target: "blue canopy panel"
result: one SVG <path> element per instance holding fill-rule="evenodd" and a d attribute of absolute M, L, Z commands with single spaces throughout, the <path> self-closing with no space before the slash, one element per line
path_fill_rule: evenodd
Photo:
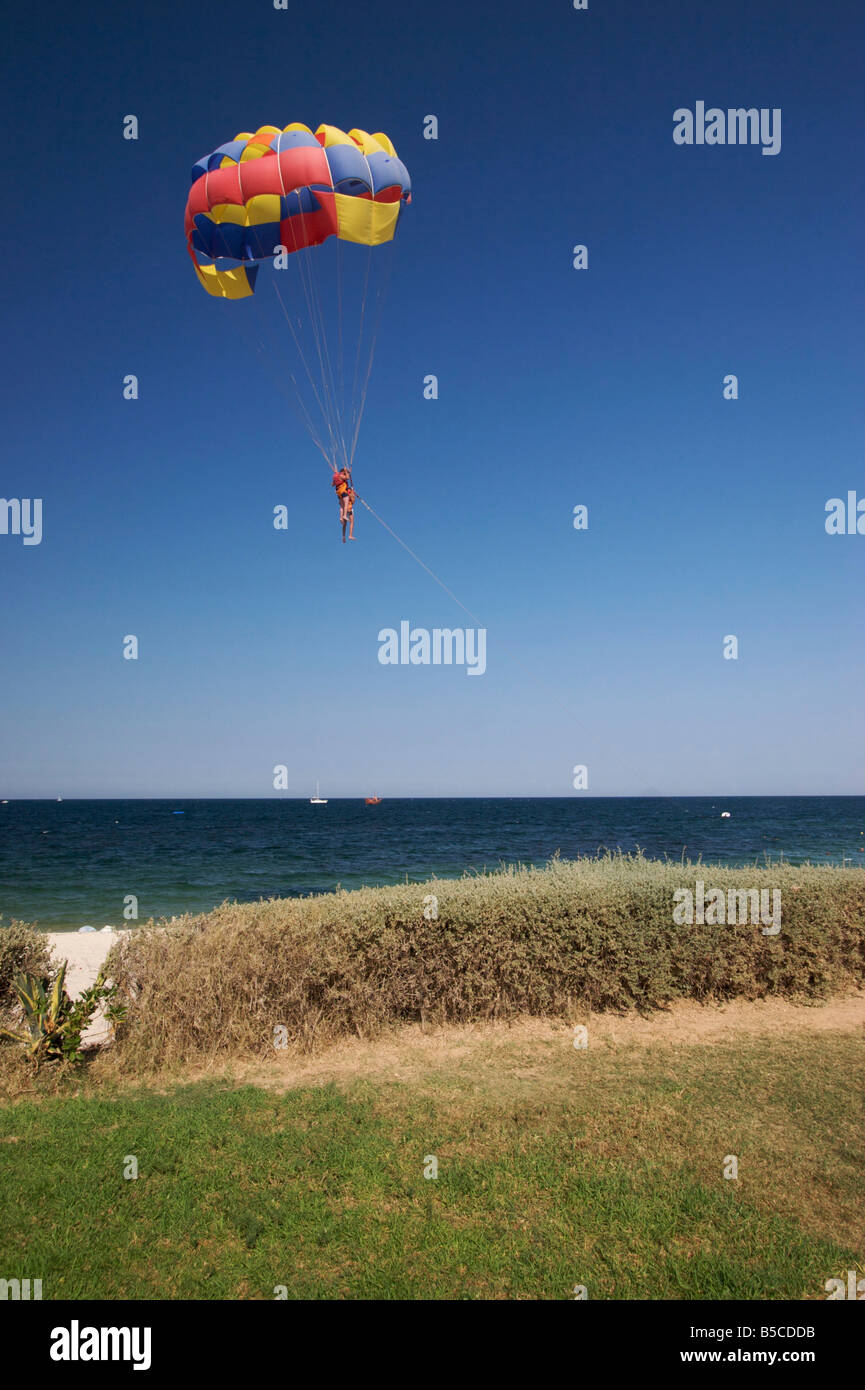
<path fill-rule="evenodd" d="M 238 261 L 243 259 L 244 235 L 248 228 L 232 223 L 216 223 L 202 213 L 194 217 L 195 229 L 192 235 L 192 245 L 194 250 L 214 259 L 228 257 Z"/>
<path fill-rule="evenodd" d="M 310 214 L 319 211 L 321 207 L 320 200 L 314 196 L 316 191 L 331 193 L 330 185 L 315 185 L 304 186 L 280 197 L 281 219 L 302 214 Z"/>
<path fill-rule="evenodd" d="M 323 149 L 330 171 L 334 190 L 339 193 L 355 196 L 372 193 L 371 172 L 367 162 L 360 150 L 354 145 L 336 144 Z"/>
<path fill-rule="evenodd" d="M 284 131 L 274 136 L 270 143 L 270 149 L 280 153 L 298 147 L 320 147 L 318 141 L 314 135 L 307 131 L 293 130 L 295 131 Z"/>
<path fill-rule="evenodd" d="M 398 179 L 403 190 L 403 199 L 409 199 L 412 189 L 411 178 L 407 169 L 403 162 L 399 158 L 394 157 L 392 162 L 397 166 L 398 174 Z"/>
<path fill-rule="evenodd" d="M 398 158 L 389 155 L 384 152 L 372 152 L 366 159 L 373 182 L 372 189 L 374 195 L 388 188 L 397 186 L 401 188 L 404 196 L 412 191 L 406 168 Z"/>
<path fill-rule="evenodd" d="M 248 260 L 261 260 L 274 256 L 276 246 L 281 245 L 281 228 L 279 222 L 254 225 L 241 229 L 244 233 L 243 248 L 243 259 Z"/>
<path fill-rule="evenodd" d="M 213 171 L 221 166 L 223 158 L 228 157 L 238 163 L 247 142 L 234 140 L 219 147 L 210 154 L 197 161 L 193 166 L 191 174 L 191 182 L 194 183 L 203 174 Z"/>

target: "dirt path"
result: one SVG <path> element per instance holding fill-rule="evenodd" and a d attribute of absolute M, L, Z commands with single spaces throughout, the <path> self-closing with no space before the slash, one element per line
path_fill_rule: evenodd
<path fill-rule="evenodd" d="M 431 1072 L 505 1066 L 512 1075 L 529 1074 L 541 1062 L 574 1047 L 574 1026 L 559 1020 L 524 1019 L 512 1024 L 489 1023 L 421 1030 L 420 1025 L 410 1025 L 373 1041 L 347 1040 L 310 1057 L 277 1054 L 272 1065 L 252 1064 L 231 1069 L 237 1080 L 284 1088 L 360 1079 L 410 1081 Z M 804 1006 L 781 1000 L 751 1002 L 733 1001 L 723 1006 L 703 1006 L 687 1001 L 676 1003 L 667 1011 L 646 1019 L 637 1016 L 595 1015 L 587 1024 L 587 1047 L 613 1051 L 624 1048 L 719 1044 L 743 1038 L 820 1034 L 830 1032 L 859 1033 L 865 1043 L 865 992 L 820 1005 Z"/>

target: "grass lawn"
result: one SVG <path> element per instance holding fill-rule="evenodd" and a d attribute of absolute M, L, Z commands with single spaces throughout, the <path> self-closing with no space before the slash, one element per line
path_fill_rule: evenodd
<path fill-rule="evenodd" d="M 42 1278 L 44 1298 L 269 1299 L 282 1284 L 291 1298 L 569 1298 L 578 1284 L 594 1299 L 823 1299 L 825 1281 L 861 1264 L 865 1255 L 865 1057 L 860 1039 L 842 1034 L 576 1051 L 563 1031 L 561 1044 L 540 1043 L 481 1068 L 471 1056 L 434 1067 L 415 1083 L 366 1074 L 291 1090 L 209 1081 L 161 1090 L 83 1090 L 77 1095 L 20 1101 L 0 1111 L 0 1245 L 3 1277 Z M 739 1181 L 723 1179 L 724 1158 L 738 1156 Z M 438 1158 L 438 1179 L 423 1178 L 426 1155 Z M 123 1178 L 127 1155 L 138 1160 L 138 1180 Z"/>

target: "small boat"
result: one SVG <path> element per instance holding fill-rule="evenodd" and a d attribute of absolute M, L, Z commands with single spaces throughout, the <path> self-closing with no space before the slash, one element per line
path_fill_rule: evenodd
<path fill-rule="evenodd" d="M 316 795 L 312 798 L 310 798 L 310 804 L 327 804 L 327 799 L 320 798 L 320 787 L 318 779 L 316 785 Z"/>
<path fill-rule="evenodd" d="M 377 805 L 381 803 L 382 799 L 380 796 L 374 796 L 365 798 L 365 805 Z"/>
<path fill-rule="evenodd" d="M 56 799 L 57 802 L 62 802 L 63 798 L 60 796 L 59 795 Z"/>

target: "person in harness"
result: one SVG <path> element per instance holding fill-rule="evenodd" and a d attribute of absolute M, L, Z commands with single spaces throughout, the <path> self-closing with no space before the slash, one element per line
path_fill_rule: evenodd
<path fill-rule="evenodd" d="M 340 506 L 340 521 L 342 528 L 342 538 L 344 543 L 346 539 L 346 526 L 349 526 L 348 539 L 354 539 L 353 531 L 354 519 L 354 505 L 357 495 L 353 487 L 350 468 L 346 466 L 340 470 L 334 470 L 332 481 Z"/>

